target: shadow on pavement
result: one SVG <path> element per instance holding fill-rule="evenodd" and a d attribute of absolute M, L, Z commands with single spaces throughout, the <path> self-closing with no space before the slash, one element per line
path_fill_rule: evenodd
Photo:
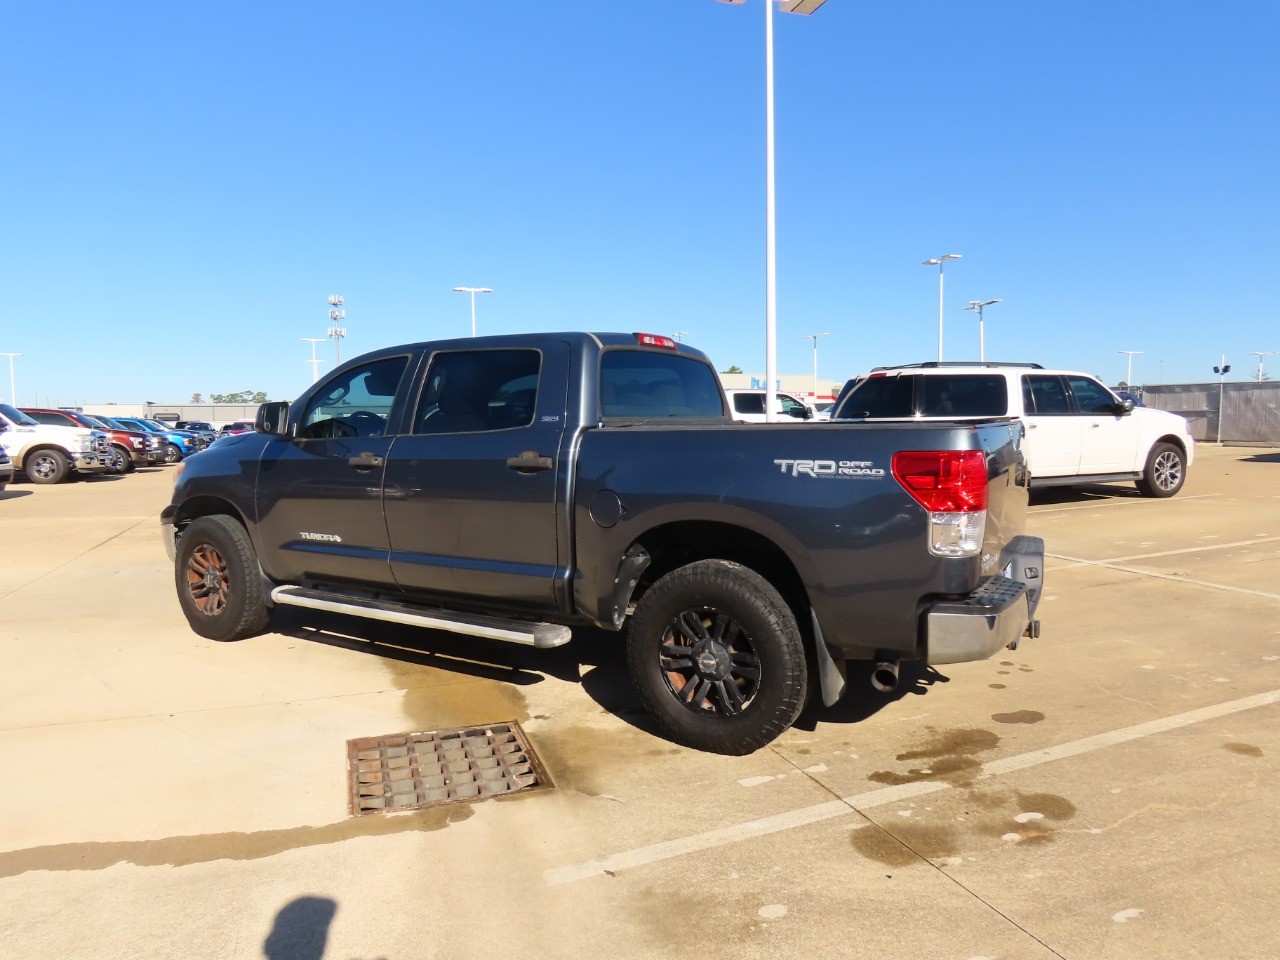
<path fill-rule="evenodd" d="M 1275 453 L 1261 454 L 1257 454 L 1247 457 L 1239 458 L 1241 462 L 1274 463 L 1280 463 L 1280 452 Z"/>
<path fill-rule="evenodd" d="M 18 490 L 8 489 L 0 492 L 0 501 L 13 499 L 17 499 L 30 496 L 34 494 L 34 490 Z"/>
<path fill-rule="evenodd" d="M 1132 484 L 1116 483 L 1044 488 L 1031 491 L 1029 497 L 1029 506 L 1085 503 L 1101 501 L 1130 499 L 1135 500 L 1145 499 Z"/>
<path fill-rule="evenodd" d="M 326 950 L 329 929 L 337 909 L 337 902 L 326 897 L 304 896 L 296 899 L 285 905 L 276 915 L 272 929 L 263 944 L 263 953 L 270 960 L 321 960 Z"/>

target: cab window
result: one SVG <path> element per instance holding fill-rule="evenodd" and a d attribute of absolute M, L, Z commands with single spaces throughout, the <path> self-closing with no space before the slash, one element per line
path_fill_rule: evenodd
<path fill-rule="evenodd" d="M 628 350 L 609 350 L 602 355 L 600 370 L 600 407 L 603 418 L 647 419 L 680 417 L 689 418 L 721 418 L 724 414 L 719 383 L 713 368 L 701 361 L 673 354 Z"/>
<path fill-rule="evenodd" d="M 1008 413 L 1008 397 L 1005 377 L 997 374 L 923 376 L 921 380 L 922 394 L 920 414 L 927 417 L 1002 417 Z"/>
<path fill-rule="evenodd" d="M 310 399 L 299 425 L 298 436 L 302 439 L 376 437 L 386 435 L 388 422 L 399 384 L 407 364 L 407 357 L 399 356 L 373 361 L 354 368 L 324 384 L 319 393 Z"/>
<path fill-rule="evenodd" d="M 860 383 L 848 394 L 835 415 L 839 419 L 882 418 L 894 419 L 909 418 L 914 415 L 913 402 L 913 389 L 917 377 L 913 375 L 893 376 L 881 376 L 873 375 Z"/>
<path fill-rule="evenodd" d="M 734 394 L 733 399 L 734 412 L 742 414 L 764 414 L 764 394 Z"/>
<path fill-rule="evenodd" d="M 414 423 L 414 433 L 423 435 L 484 432 L 525 427 L 533 422 L 537 401 L 541 356 L 535 349 L 461 351 L 435 354 L 430 364 L 423 393 Z"/>

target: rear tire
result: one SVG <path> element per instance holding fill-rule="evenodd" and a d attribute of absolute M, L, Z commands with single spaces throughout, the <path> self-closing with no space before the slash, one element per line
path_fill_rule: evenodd
<path fill-rule="evenodd" d="M 238 640 L 263 632 L 267 627 L 269 616 L 256 554 L 246 531 L 237 521 L 225 515 L 212 515 L 195 519 L 186 527 L 178 541 L 175 568 L 175 582 L 181 607 L 192 629 L 201 636 L 218 641 Z"/>
<path fill-rule="evenodd" d="M 641 701 L 666 737 L 699 750 L 732 755 L 745 755 L 771 742 L 793 723 L 806 700 L 807 672 L 803 642 L 793 612 L 773 586 L 756 572 L 727 560 L 703 560 L 681 567 L 660 578 L 641 598 L 631 622 L 627 639 L 628 666 Z"/>
<path fill-rule="evenodd" d="M 1157 498 L 1166 498 L 1175 495 L 1185 483 L 1186 465 L 1185 455 L 1181 449 L 1171 443 L 1157 443 L 1150 452 L 1142 479 L 1136 481 L 1137 488 L 1143 496 Z"/>
<path fill-rule="evenodd" d="M 30 454 L 24 462 L 24 471 L 31 483 L 52 485 L 64 482 L 70 476 L 70 465 L 67 457 L 58 450 L 50 449 L 42 449 Z"/>

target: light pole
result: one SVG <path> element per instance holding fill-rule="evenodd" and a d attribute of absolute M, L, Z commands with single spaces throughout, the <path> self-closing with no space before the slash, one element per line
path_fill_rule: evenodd
<path fill-rule="evenodd" d="M 983 311 L 985 307 L 997 303 L 1002 302 L 1002 297 L 987 301 L 983 301 L 973 300 L 963 309 L 977 312 L 979 319 L 980 345 L 980 362 L 985 362 L 984 328 L 983 317 Z"/>
<path fill-rule="evenodd" d="M 962 259 L 962 254 L 947 254 L 940 257 L 930 259 L 922 262 L 922 265 L 937 265 L 939 269 L 939 312 L 938 335 L 938 362 L 941 363 L 943 359 L 943 268 L 946 261 Z"/>
<path fill-rule="evenodd" d="M 688 331 L 680 331 L 673 334 L 673 339 L 677 341 L 682 343 L 684 336 L 688 335 Z"/>
<path fill-rule="evenodd" d="M 775 156 L 773 22 L 773 0 L 764 0 L 765 17 L 766 97 L 766 279 L 766 421 L 775 422 L 777 364 L 776 359 L 776 275 Z M 781 9 L 785 12 L 808 15 L 817 10 L 826 0 L 778 0 Z M 745 0 L 719 0 L 740 6 Z"/>
<path fill-rule="evenodd" d="M 11 353 L 0 353 L 0 356 L 7 356 L 9 359 L 10 385 L 10 402 L 12 406 L 17 406 L 17 402 L 14 375 L 14 358 L 25 356 L 23 353 Z"/>
<path fill-rule="evenodd" d="M 346 336 L 346 328 L 338 324 L 345 319 L 345 309 L 341 309 L 344 303 L 343 295 L 329 295 L 328 300 L 330 307 L 328 314 L 331 324 L 327 332 L 329 338 L 335 341 L 335 366 L 340 365 L 340 340 Z"/>
<path fill-rule="evenodd" d="M 493 293 L 492 289 L 486 288 L 459 286 L 452 289 L 455 292 L 462 292 L 469 293 L 471 298 L 471 336 L 476 338 L 476 304 L 475 297 L 477 293 Z"/>
<path fill-rule="evenodd" d="M 299 338 L 300 342 L 307 342 L 311 344 L 311 360 L 306 362 L 313 364 L 313 384 L 318 380 L 318 366 L 325 361 L 317 359 L 316 354 L 316 344 L 325 342 L 325 338 Z"/>
<path fill-rule="evenodd" d="M 830 335 L 830 332 L 803 336 L 802 339 L 811 339 L 813 346 L 814 386 L 813 392 L 815 405 L 816 404 L 818 395 L 818 340 L 822 337 Z"/>
<path fill-rule="evenodd" d="M 1219 402 L 1217 432 L 1217 443 L 1221 444 L 1222 440 L 1222 423 L 1224 412 L 1223 400 L 1224 392 L 1223 384 L 1226 374 L 1230 371 L 1231 367 L 1225 361 L 1225 355 L 1222 355 L 1220 365 L 1213 367 L 1213 372 L 1219 375 L 1220 381 Z"/>
<path fill-rule="evenodd" d="M 1258 367 L 1257 380 L 1259 383 L 1263 382 L 1263 357 L 1275 355 L 1280 351 L 1250 351 L 1247 355 L 1258 356 Z"/>
<path fill-rule="evenodd" d="M 1118 350 L 1118 354 L 1128 354 L 1128 366 L 1125 384 L 1127 389 L 1132 389 L 1132 357 L 1135 355 L 1141 355 L 1144 351 L 1138 351 Z"/>

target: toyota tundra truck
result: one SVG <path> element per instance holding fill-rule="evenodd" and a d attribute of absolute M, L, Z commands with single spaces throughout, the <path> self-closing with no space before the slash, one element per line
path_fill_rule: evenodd
<path fill-rule="evenodd" d="M 637 696 L 663 734 L 684 745 L 732 755 L 758 750 L 790 726 L 814 689 L 828 705 L 844 694 L 848 661 L 871 661 L 874 684 L 889 690 L 904 659 L 940 664 L 980 660 L 1039 632 L 1035 612 L 1043 587 L 1043 541 L 1024 534 L 1027 488 L 1019 421 L 752 425 L 734 423 L 714 368 L 701 351 L 657 335 L 562 333 L 429 342 L 386 348 L 345 363 L 291 403 L 263 404 L 253 432 L 229 437 L 183 464 L 160 520 L 181 608 L 197 634 L 217 640 L 238 640 L 266 630 L 273 606 L 298 606 L 546 648 L 568 643 L 576 626 L 622 633 Z"/>

